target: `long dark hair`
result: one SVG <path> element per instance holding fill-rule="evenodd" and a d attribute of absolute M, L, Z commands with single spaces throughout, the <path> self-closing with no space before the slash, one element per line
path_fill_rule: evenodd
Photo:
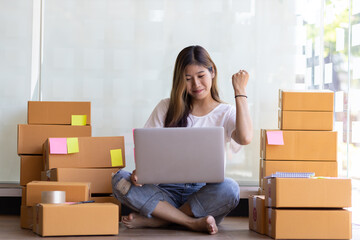
<path fill-rule="evenodd" d="M 208 53 L 203 47 L 199 46 L 190 46 L 185 48 L 181 51 L 177 57 L 174 68 L 172 89 L 171 91 L 169 107 L 166 115 L 165 122 L 165 127 L 187 127 L 187 119 L 192 107 L 192 102 L 191 97 L 188 93 L 186 89 L 186 85 L 185 68 L 189 65 L 193 65 L 191 64 L 202 66 L 208 69 L 212 73 L 214 73 L 214 77 L 212 80 L 212 84 L 210 92 L 213 99 L 218 102 L 221 102 L 218 92 L 217 81 L 217 70 L 216 66 L 210 57 Z"/>

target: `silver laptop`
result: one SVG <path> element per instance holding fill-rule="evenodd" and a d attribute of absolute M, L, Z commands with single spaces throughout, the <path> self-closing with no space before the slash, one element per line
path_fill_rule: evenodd
<path fill-rule="evenodd" d="M 150 183 L 154 184 L 167 183 L 190 183 L 205 182 L 209 183 L 222 182 L 224 179 L 224 160 L 225 156 L 224 149 L 224 129 L 221 127 L 213 127 L 211 128 L 140 128 L 134 130 L 135 156 L 135 160 L 136 172 L 139 184 L 145 184 Z"/>

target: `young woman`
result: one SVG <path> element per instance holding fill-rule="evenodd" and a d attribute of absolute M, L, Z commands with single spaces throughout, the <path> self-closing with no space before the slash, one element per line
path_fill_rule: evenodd
<path fill-rule="evenodd" d="M 232 84 L 234 89 L 236 108 L 221 101 L 218 93 L 217 82 L 217 69 L 206 50 L 200 46 L 191 46 L 182 50 L 177 57 L 174 70 L 172 89 L 170 99 L 164 99 L 157 105 L 144 127 L 211 127 L 220 126 L 225 128 L 225 139 L 228 143 L 232 139 L 242 145 L 249 144 L 252 139 L 253 131 L 247 102 L 246 87 L 249 77 L 245 70 L 241 70 L 232 76 Z M 227 178 L 221 183 L 210 184 L 200 183 L 178 184 L 161 184 L 157 185 L 147 184 L 142 186 L 137 184 L 136 169 L 131 173 L 120 170 L 112 177 L 113 191 L 116 198 L 136 212 L 122 218 L 123 224 L 129 228 L 156 227 L 165 226 L 172 223 L 182 225 L 193 231 L 204 231 L 215 235 L 218 231 L 217 226 L 230 211 L 236 207 L 239 201 L 239 186 L 234 180 Z"/>

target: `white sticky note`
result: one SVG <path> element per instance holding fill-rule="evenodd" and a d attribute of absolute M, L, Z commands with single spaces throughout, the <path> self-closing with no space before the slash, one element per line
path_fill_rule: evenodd
<path fill-rule="evenodd" d="M 351 140 L 352 143 L 360 143 L 360 121 L 353 121 L 352 123 Z"/>
<path fill-rule="evenodd" d="M 310 67 L 311 68 L 306 68 L 305 82 L 306 86 L 311 86 L 312 84 L 312 68 Z"/>
<path fill-rule="evenodd" d="M 324 65 L 325 71 L 324 75 L 325 73 L 324 83 L 327 84 L 332 83 L 333 75 L 332 77 L 333 65 L 332 63 L 328 63 Z"/>
<path fill-rule="evenodd" d="M 352 74 L 352 78 L 355 79 L 359 79 L 360 77 L 360 58 L 358 57 L 353 57 L 352 60 L 352 70 L 353 70 Z"/>
<path fill-rule="evenodd" d="M 352 46 L 355 46 L 360 45 L 360 24 L 354 24 L 356 25 L 352 25 Z"/>
<path fill-rule="evenodd" d="M 344 100 L 344 93 L 343 91 L 339 91 L 334 93 L 335 97 L 334 95 L 335 101 L 335 112 L 343 112 Z"/>
<path fill-rule="evenodd" d="M 320 52 L 320 37 L 316 37 L 315 40 L 314 48 L 314 52 L 315 56 L 319 56 Z"/>
<path fill-rule="evenodd" d="M 336 121 L 334 125 L 334 131 L 338 132 L 337 133 L 337 137 L 338 143 L 344 142 L 343 141 L 343 122 L 339 121 Z"/>
<path fill-rule="evenodd" d="M 336 51 L 340 51 L 344 50 L 345 33 L 345 30 L 342 28 L 336 28 Z"/>
<path fill-rule="evenodd" d="M 307 58 L 311 58 L 312 56 L 312 39 L 308 39 L 306 42 L 306 56 Z"/>
<path fill-rule="evenodd" d="M 360 1 L 358 0 L 352 0 L 352 15 L 354 15 L 358 13 L 360 13 Z"/>
<path fill-rule="evenodd" d="M 320 67 L 321 66 L 315 66 L 314 69 L 314 85 L 320 85 L 321 83 Z"/>

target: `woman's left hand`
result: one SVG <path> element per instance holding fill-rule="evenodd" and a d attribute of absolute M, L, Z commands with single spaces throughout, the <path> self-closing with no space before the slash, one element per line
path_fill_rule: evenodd
<path fill-rule="evenodd" d="M 236 95 L 241 94 L 246 95 L 246 89 L 245 91 L 248 82 L 249 76 L 248 72 L 244 70 L 240 70 L 239 72 L 235 73 L 232 77 L 232 82 L 235 94 Z"/>

